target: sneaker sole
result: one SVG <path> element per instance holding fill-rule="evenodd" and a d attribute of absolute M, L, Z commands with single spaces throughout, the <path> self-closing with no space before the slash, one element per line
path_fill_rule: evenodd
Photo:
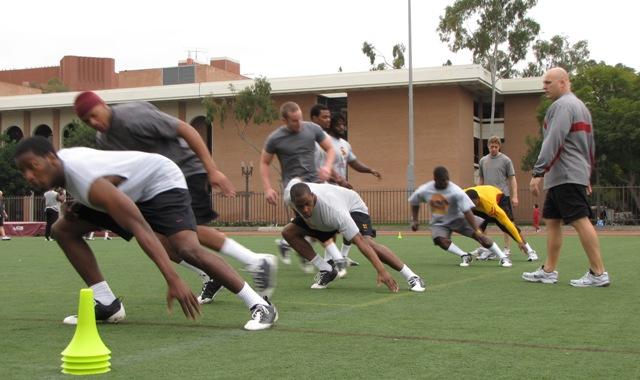
<path fill-rule="evenodd" d="M 595 285 L 591 285 L 575 284 L 570 282 L 570 285 L 577 288 L 581 288 L 596 287 L 606 287 L 610 286 L 610 282 L 608 283 Z"/>
<path fill-rule="evenodd" d="M 557 282 L 557 280 L 552 280 L 534 279 L 529 279 L 522 276 L 523 277 L 521 278 L 527 282 L 535 283 L 552 284 L 556 284 Z"/>
<path fill-rule="evenodd" d="M 268 324 L 259 324 L 254 327 L 256 328 L 251 328 L 251 326 L 249 326 L 249 322 L 251 322 L 252 321 L 247 322 L 247 324 L 244 325 L 244 329 L 248 331 L 260 331 L 272 328 L 274 327 L 279 318 L 279 312 L 278 314 L 276 310 L 276 315 L 274 320 L 272 323 Z"/>
<path fill-rule="evenodd" d="M 270 283 L 264 289 L 258 292 L 261 297 L 266 297 L 271 298 L 275 290 L 276 285 L 277 271 L 277 265 L 278 261 L 274 255 L 268 254 L 261 254 L 263 259 L 267 260 L 269 264 L 269 272 L 268 277 L 269 275 Z"/>

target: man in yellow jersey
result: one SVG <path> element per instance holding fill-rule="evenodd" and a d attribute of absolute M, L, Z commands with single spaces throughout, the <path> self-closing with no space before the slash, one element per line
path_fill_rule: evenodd
<path fill-rule="evenodd" d="M 518 243 L 519 247 L 524 253 L 528 255 L 528 261 L 538 261 L 538 255 L 523 238 L 518 227 L 510 220 L 507 214 L 499 205 L 500 201 L 504 195 L 502 191 L 496 187 L 487 185 L 471 187 L 464 190 L 475 205 L 473 213 L 489 222 L 494 222 L 501 230 L 509 235 L 512 239 Z"/>

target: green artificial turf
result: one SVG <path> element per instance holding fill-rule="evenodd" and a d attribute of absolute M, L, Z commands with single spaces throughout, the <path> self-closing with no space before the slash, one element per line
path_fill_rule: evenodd
<path fill-rule="evenodd" d="M 354 246 L 351 256 L 363 265 L 350 268 L 347 277 L 330 284 L 328 290 L 310 290 L 314 275 L 302 273 L 295 258 L 290 266 L 279 264 L 278 287 L 273 298 L 281 316 L 275 329 L 252 333 L 241 329 L 250 316 L 242 301 L 226 290 L 211 304 L 203 306 L 203 316 L 194 322 L 185 319 L 176 303 L 170 316 L 165 307 L 166 286 L 160 273 L 134 242 L 96 240 L 91 242 L 104 274 L 114 292 L 124 299 L 128 319 L 119 325 L 98 325 L 100 336 L 111 351 L 111 372 L 100 376 L 106 379 L 239 379 L 256 378 L 327 379 L 486 378 L 497 379 L 526 378 L 545 379 L 592 378 L 634 379 L 640 377 L 640 311 L 639 246 L 637 237 L 601 237 L 604 259 L 613 283 L 610 288 L 578 289 L 568 286 L 569 279 L 581 277 L 587 269 L 587 261 L 576 236 L 566 236 L 559 268 L 560 281 L 557 285 L 530 284 L 520 279 L 521 272 L 534 270 L 540 263 L 528 263 L 520 252 L 513 253 L 513 268 L 501 268 L 496 261 L 474 262 L 468 268 L 458 267 L 459 258 L 434 246 L 428 237 L 406 234 L 402 240 L 392 236 L 379 236 L 378 241 L 389 246 L 417 273 L 427 281 L 426 293 L 412 293 L 399 273 L 392 272 L 402 289 L 395 295 L 376 285 L 374 270 Z M 77 311 L 79 290 L 84 285 L 55 243 L 39 238 L 18 238 L 0 243 L 0 294 L 0 379 L 40 379 L 69 377 L 60 373 L 61 353 L 74 335 L 74 327 L 61 324 L 64 317 Z M 257 252 L 277 253 L 273 236 L 242 236 L 234 238 Z M 200 285 L 196 275 L 178 266 L 178 271 L 198 294 Z M 546 238 L 535 235 L 528 240 L 544 260 Z M 456 243 L 468 251 L 474 247 L 473 241 L 456 236 Z M 251 283 L 246 271 L 240 273 Z"/>

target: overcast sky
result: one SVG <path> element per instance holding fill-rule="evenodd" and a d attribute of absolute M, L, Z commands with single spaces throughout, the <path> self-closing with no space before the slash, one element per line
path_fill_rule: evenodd
<path fill-rule="evenodd" d="M 96 2 L 88 0 L 53 1 L 11 0 L 3 2 L 0 29 L 0 69 L 57 66 L 64 55 L 76 55 L 115 58 L 117 71 L 146 68 L 174 66 L 192 50 L 191 56 L 205 63 L 212 57 L 229 57 L 241 62 L 241 73 L 250 76 L 280 77 L 336 73 L 341 66 L 344 72 L 366 71 L 369 67 L 368 60 L 361 52 L 362 41 L 370 41 L 390 59 L 393 44 L 408 41 L 407 0 L 373 0 L 365 1 L 331 0 L 315 1 L 293 0 L 177 1 L 173 2 L 112 0 Z M 611 64 L 620 63 L 640 70 L 640 51 L 637 47 L 639 2 L 635 0 L 582 1 L 574 0 L 540 0 L 530 14 L 541 26 L 540 38 L 547 39 L 556 34 L 565 34 L 572 43 L 584 39 L 588 40 L 591 58 Z M 454 64 L 471 64 L 470 53 L 453 54 L 439 39 L 436 29 L 444 8 L 454 0 L 412 0 L 413 46 L 413 67 L 439 66 L 449 58 Z"/>

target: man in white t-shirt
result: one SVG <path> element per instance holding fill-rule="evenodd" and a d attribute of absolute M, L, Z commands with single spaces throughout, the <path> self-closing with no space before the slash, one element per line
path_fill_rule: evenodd
<path fill-rule="evenodd" d="M 453 231 L 478 241 L 485 248 L 490 250 L 498 256 L 502 267 L 512 267 L 510 260 L 493 241 L 483 234 L 478 225 L 483 219 L 474 215 L 472 211 L 475 205 L 463 190 L 449 179 L 448 170 L 442 166 L 434 168 L 434 180 L 421 185 L 409 198 L 412 214 L 412 230 L 417 231 L 420 223 L 418 217 L 421 202 L 428 203 L 432 211 L 431 228 L 432 238 L 435 245 L 461 258 L 460 266 L 468 267 L 472 259 L 471 255 L 461 249 L 451 241 L 451 236 Z"/>
<path fill-rule="evenodd" d="M 56 153 L 50 142 L 43 137 L 33 137 L 22 141 L 16 148 L 15 159 L 18 168 L 29 183 L 37 188 L 64 187 L 74 199 L 76 207 L 53 225 L 53 231 L 59 245 L 85 283 L 93 289 L 96 303 L 96 320 L 115 323 L 125 318 L 124 308 L 120 300 L 116 298 L 101 273 L 92 251 L 82 237 L 84 233 L 101 228 L 107 228 L 128 240 L 134 235 L 140 246 L 161 271 L 169 287 L 167 297 L 168 307 L 177 298 L 187 318 L 196 318 L 199 313 L 199 302 L 170 264 L 169 255 L 176 262 L 184 260 L 203 269 L 211 276 L 215 276 L 228 289 L 239 296 L 251 310 L 251 319 L 243 326 L 248 330 L 261 330 L 271 327 L 278 318 L 275 307 L 262 298 L 239 276 L 235 270 L 215 254 L 208 252 L 201 247 L 196 233 L 197 223 L 191 207 L 191 201 L 184 176 L 176 164 L 161 155 L 132 151 L 102 151 L 86 148 L 63 149 Z M 67 324 L 77 324 L 77 317 L 71 316 L 64 319 Z"/>
<path fill-rule="evenodd" d="M 282 235 L 296 251 L 314 264 L 319 271 L 312 289 L 323 289 L 338 276 L 334 261 L 342 257 L 336 257 L 323 259 L 314 252 L 310 244 L 305 240 L 305 236 L 311 236 L 323 242 L 329 240 L 338 232 L 355 244 L 376 269 L 378 283 L 383 283 L 393 292 L 398 292 L 398 285 L 383 266 L 383 262 L 401 273 L 407 281 L 412 291 L 421 292 L 425 290 L 425 282 L 397 257 L 390 249 L 374 240 L 375 234 L 366 204 L 355 191 L 329 184 L 306 183 L 294 178 L 285 190 L 283 195 L 287 204 L 295 210 L 297 215 L 283 230 Z"/>

